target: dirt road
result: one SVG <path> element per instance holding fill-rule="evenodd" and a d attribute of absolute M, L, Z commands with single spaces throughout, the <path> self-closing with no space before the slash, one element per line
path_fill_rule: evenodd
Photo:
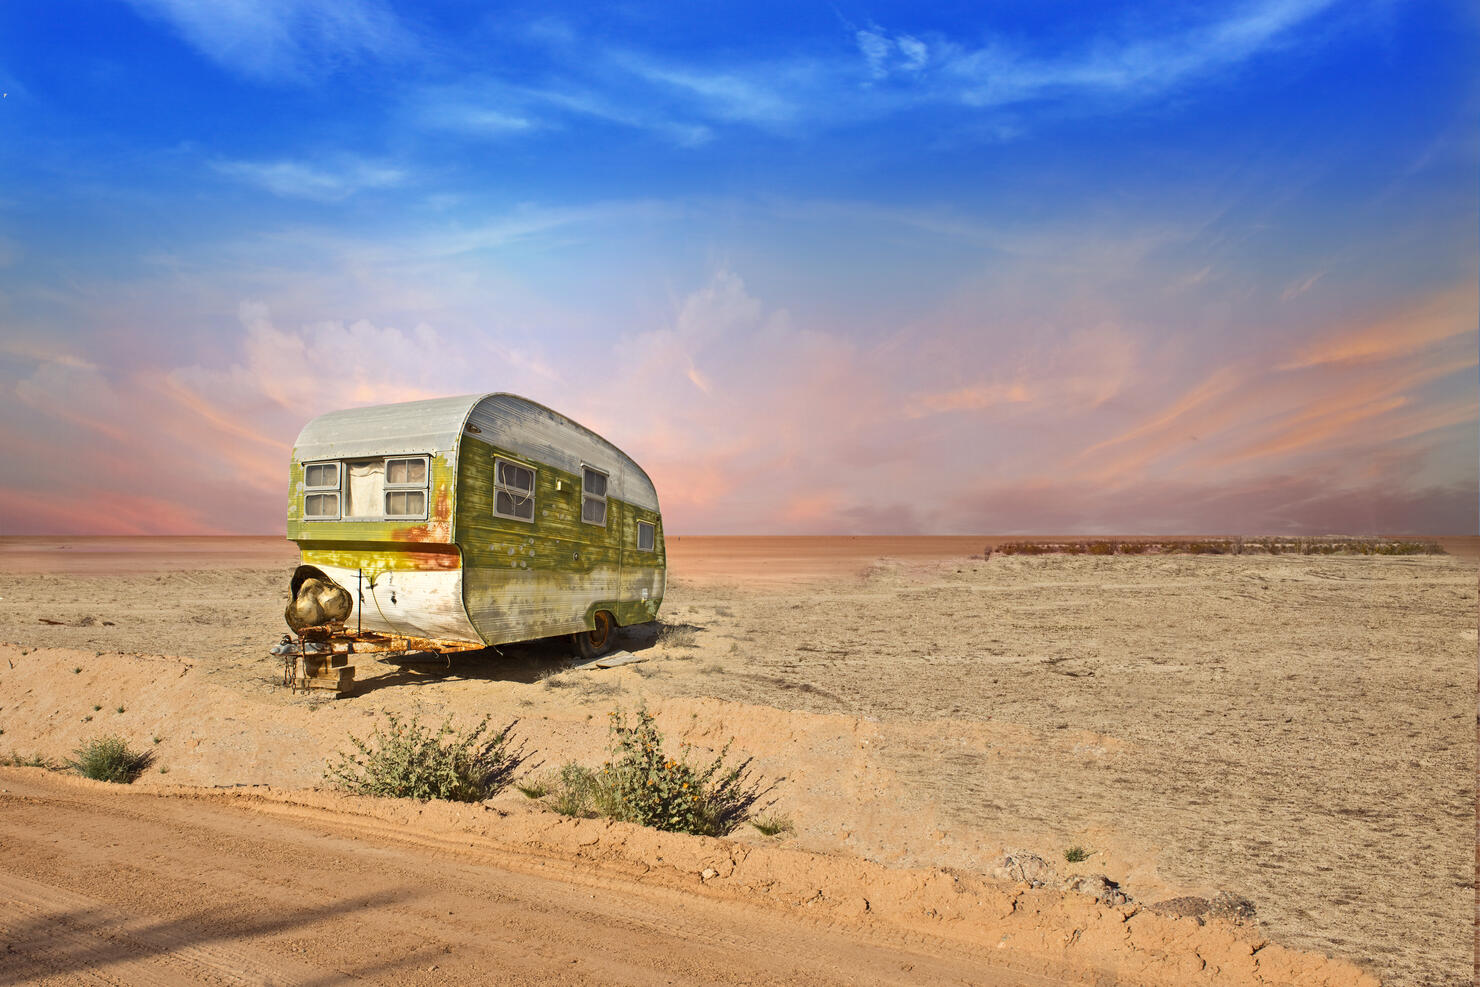
<path fill-rule="evenodd" d="M 0 926 L 6 943 L 0 983 L 312 983 L 365 977 L 379 983 L 959 983 L 1041 986 L 1065 981 L 1000 969 L 977 951 L 917 936 L 912 943 L 863 928 L 832 927 L 639 883 L 629 875 L 565 866 L 556 856 L 512 855 L 476 839 L 461 842 L 300 806 L 288 810 L 239 799 L 207 800 L 111 790 L 33 771 L 0 770 L 0 841 L 6 850 L 0 876 Z"/>

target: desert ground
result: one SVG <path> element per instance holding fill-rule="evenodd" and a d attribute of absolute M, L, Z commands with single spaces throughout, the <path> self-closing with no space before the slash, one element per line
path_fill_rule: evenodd
<path fill-rule="evenodd" d="M 16 961 L 0 970 L 0 982 L 321 982 L 349 976 L 392 982 L 584 982 L 1361 983 L 1449 986 L 1473 982 L 1477 540 L 1445 539 L 1449 556 L 1000 556 L 988 538 L 669 538 L 669 586 L 659 624 L 625 630 L 620 645 L 645 660 L 612 670 L 568 669 L 565 645 L 543 641 L 434 662 L 360 663 L 353 695 L 290 692 L 267 649 L 280 638 L 294 546 L 278 539 L 0 539 L 0 752 L 62 760 L 87 739 L 114 732 L 155 751 L 155 767 L 128 789 L 23 767 L 0 768 L 0 928 Z M 514 725 L 529 775 L 604 758 L 608 711 L 647 704 L 672 742 L 745 753 L 769 788 L 767 812 L 790 819 L 793 830 L 768 837 L 747 826 L 722 839 L 659 834 L 623 824 L 562 818 L 511 789 L 473 808 L 352 798 L 328 790 L 324 765 L 388 712 L 470 724 L 485 714 Z M 1122 906 L 992 875 L 1004 851 L 1039 854 L 1057 876 L 1106 875 L 1133 899 Z M 1222 892 L 1250 899 L 1258 916 L 1240 926 L 1165 913 L 1158 902 Z"/>

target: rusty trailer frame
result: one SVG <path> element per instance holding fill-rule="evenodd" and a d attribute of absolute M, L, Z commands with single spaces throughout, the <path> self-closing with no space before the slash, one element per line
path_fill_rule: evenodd
<path fill-rule="evenodd" d="M 381 658 L 394 655 L 429 654 L 449 656 L 455 653 L 485 649 L 484 644 L 462 641 L 452 641 L 370 631 L 351 632 L 341 625 L 335 624 L 303 628 L 295 637 L 296 649 L 283 654 L 283 684 L 293 690 L 330 690 L 342 695 L 354 687 L 356 668 L 351 659 L 356 655 L 375 655 Z"/>

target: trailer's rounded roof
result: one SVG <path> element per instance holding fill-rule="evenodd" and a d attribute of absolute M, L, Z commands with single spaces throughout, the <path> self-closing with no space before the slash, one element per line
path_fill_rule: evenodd
<path fill-rule="evenodd" d="M 312 419 L 302 428 L 294 447 L 294 457 L 301 462 L 357 458 L 411 453 L 450 454 L 454 451 L 469 413 L 485 395 L 477 394 L 362 407 L 333 411 Z"/>
<path fill-rule="evenodd" d="M 510 393 L 495 392 L 362 407 L 330 412 L 310 420 L 300 432 L 292 453 L 298 462 L 365 458 L 405 454 L 441 454 L 453 459 L 466 430 L 479 433 L 467 436 L 578 473 L 582 462 L 607 470 L 621 464 L 612 478 L 621 489 L 612 494 L 658 511 L 657 493 L 645 472 L 628 456 L 597 433 L 538 403 Z M 617 463 L 593 462 L 592 449 L 606 449 Z M 477 421 L 480 427 L 468 430 L 471 421 Z"/>

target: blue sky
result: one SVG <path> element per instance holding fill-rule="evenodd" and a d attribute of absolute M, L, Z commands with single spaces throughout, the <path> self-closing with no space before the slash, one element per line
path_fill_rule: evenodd
<path fill-rule="evenodd" d="M 672 530 L 687 532 L 1477 530 L 1476 286 L 1480 131 L 1476 13 L 1465 4 L 1258 2 L 1209 7 L 1092 4 L 721 6 L 530 7 L 307 0 L 18 2 L 0 9 L 0 449 L 14 465 L 0 491 L 6 531 L 280 531 L 286 455 L 303 420 L 335 407 L 449 393 L 512 389 L 563 410 L 610 436 L 653 472 Z"/>

